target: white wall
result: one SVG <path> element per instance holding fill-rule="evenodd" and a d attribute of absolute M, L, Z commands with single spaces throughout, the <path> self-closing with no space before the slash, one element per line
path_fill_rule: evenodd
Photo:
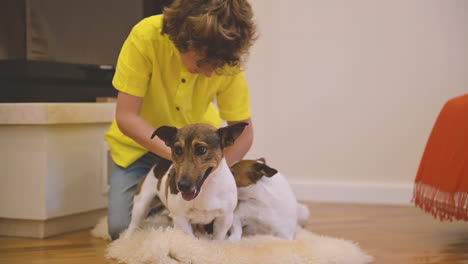
<path fill-rule="evenodd" d="M 291 182 L 306 184 L 321 182 L 356 185 L 405 187 L 405 194 L 409 194 L 427 138 L 437 115 L 446 100 L 455 96 L 468 92 L 468 1 L 460 0 L 326 0 L 302 0 L 290 1 L 268 0 L 251 0 L 257 17 L 261 36 L 251 54 L 247 72 L 251 91 L 256 135 L 254 146 L 248 155 L 253 158 L 264 156 L 269 164 L 280 169 L 289 176 Z"/>

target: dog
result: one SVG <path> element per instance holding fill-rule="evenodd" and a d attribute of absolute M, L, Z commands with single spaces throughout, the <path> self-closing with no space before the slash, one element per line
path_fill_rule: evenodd
<path fill-rule="evenodd" d="M 234 176 L 238 190 L 238 204 L 235 210 L 233 223 L 228 240 L 237 241 L 243 236 L 262 234 L 275 236 L 289 240 L 293 239 L 298 224 L 304 226 L 307 222 L 310 214 L 309 210 L 305 205 L 298 203 L 294 194 L 289 184 L 284 176 L 276 170 L 266 165 L 264 158 L 256 160 L 242 160 L 232 166 L 231 170 Z"/>
<path fill-rule="evenodd" d="M 220 240 L 226 239 L 228 231 L 232 224 L 234 211 L 237 204 L 237 194 L 236 183 L 224 156 L 224 148 L 231 146 L 244 129 L 247 123 L 239 123 L 217 129 L 211 126 L 203 124 L 198 124 L 186 126 L 180 129 L 174 127 L 164 126 L 157 129 L 150 138 L 157 136 L 171 148 L 173 162 L 166 160 L 162 160 L 156 164 L 150 172 L 138 185 L 132 210 L 131 222 L 125 234 L 127 238 L 135 232 L 151 207 L 161 203 L 168 209 L 175 228 L 179 228 L 189 235 L 194 236 L 192 225 L 206 225 L 212 223 L 213 227 L 213 239 Z"/>

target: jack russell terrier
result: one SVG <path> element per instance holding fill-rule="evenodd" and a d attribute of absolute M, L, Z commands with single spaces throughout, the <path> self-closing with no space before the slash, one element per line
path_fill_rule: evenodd
<path fill-rule="evenodd" d="M 309 210 L 305 205 L 298 203 L 294 194 L 289 184 L 284 176 L 276 170 L 270 167 L 265 164 L 265 159 L 262 158 L 257 160 L 242 160 L 232 166 L 231 170 L 235 178 L 236 184 L 238 188 L 238 204 L 235 210 L 233 225 L 230 231 L 229 241 L 238 241 L 244 235 L 254 235 L 258 234 L 273 235 L 284 239 L 293 240 L 297 224 L 304 226 L 309 218 Z"/>
<path fill-rule="evenodd" d="M 157 135 L 172 151 L 172 162 L 164 159 L 158 162 L 138 186 L 134 199 L 131 222 L 125 234 L 127 238 L 133 234 L 149 211 L 152 206 L 162 203 L 169 211 L 175 227 L 190 235 L 194 235 L 192 225 L 206 225 L 213 222 L 213 238 L 219 240 L 225 239 L 233 220 L 233 213 L 237 204 L 237 192 L 235 180 L 225 159 L 223 149 L 233 144 L 248 123 L 239 123 L 218 129 L 204 124 L 198 124 L 186 126 L 180 129 L 173 127 L 164 126 L 157 129 L 153 134 L 151 138 Z"/>

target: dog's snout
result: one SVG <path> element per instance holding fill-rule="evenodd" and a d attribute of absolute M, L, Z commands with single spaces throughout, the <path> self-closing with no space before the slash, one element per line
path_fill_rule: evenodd
<path fill-rule="evenodd" d="M 178 185 L 178 189 L 182 192 L 187 192 L 191 191 L 193 186 L 191 182 L 185 177 L 184 177 L 179 181 Z"/>

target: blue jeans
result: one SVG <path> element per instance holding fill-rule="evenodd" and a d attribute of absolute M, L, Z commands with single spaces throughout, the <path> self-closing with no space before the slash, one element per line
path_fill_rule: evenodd
<path fill-rule="evenodd" d="M 133 199 L 138 183 L 147 175 L 150 170 L 161 158 L 153 153 L 148 152 L 128 167 L 124 168 L 119 166 L 113 162 L 112 173 L 109 180 L 110 182 L 110 189 L 108 195 L 108 230 L 109 234 L 113 240 L 117 239 L 122 231 L 126 229 L 130 223 L 133 204 Z"/>

